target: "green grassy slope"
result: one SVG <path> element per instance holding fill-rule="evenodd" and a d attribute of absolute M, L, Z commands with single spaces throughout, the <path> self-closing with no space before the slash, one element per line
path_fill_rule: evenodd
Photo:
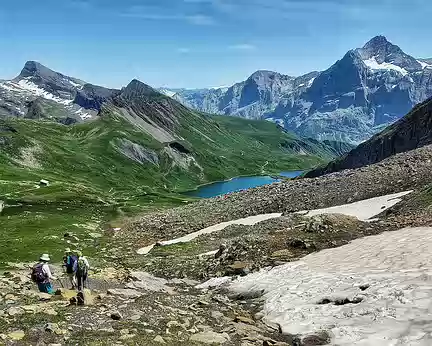
<path fill-rule="evenodd" d="M 7 207 L 0 215 L 0 243 L 4 245 L 0 254 L 0 266 L 8 261 L 21 261 L 34 259 L 39 252 L 49 252 L 58 260 L 65 245 L 63 234 L 71 230 L 80 240 L 76 245 L 91 253 L 100 250 L 103 239 L 95 243 L 88 234 L 92 232 L 100 232 L 97 226 L 88 228 L 89 224 L 98 225 L 118 215 L 132 215 L 147 209 L 176 205 L 187 202 L 188 198 L 177 193 L 189 190 L 200 184 L 235 176 L 279 172 L 284 170 L 308 168 L 331 158 L 331 152 L 313 142 L 304 141 L 283 131 L 274 124 L 264 121 L 250 121 L 238 118 L 215 117 L 191 111 L 174 102 L 171 106 L 177 121 L 175 130 L 177 141 L 187 153 L 174 152 L 168 143 L 161 143 L 108 107 L 96 121 L 68 126 L 46 121 L 39 121 L 24 119 L 8 119 L 0 123 L 0 199 L 6 202 Z M 147 162 L 140 163 L 130 159 L 117 149 L 120 140 L 127 140 L 158 155 L 158 164 Z M 41 178 L 50 181 L 50 187 L 39 187 L 37 183 Z"/>

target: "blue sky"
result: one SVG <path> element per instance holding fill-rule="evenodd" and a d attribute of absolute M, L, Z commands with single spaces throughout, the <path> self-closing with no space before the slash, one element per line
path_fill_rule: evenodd
<path fill-rule="evenodd" d="M 242 80 L 259 68 L 294 75 L 327 68 L 350 49 L 361 46 L 373 36 L 383 34 L 409 54 L 419 57 L 432 57 L 431 33 L 432 2 L 428 0 L 37 0 L 4 0 L 0 9 L 0 78 L 10 78 L 18 74 L 26 60 L 36 60 L 55 70 L 98 84 L 114 87 L 124 86 L 134 77 L 154 86 L 189 87 L 205 87 L 227 85 Z"/>

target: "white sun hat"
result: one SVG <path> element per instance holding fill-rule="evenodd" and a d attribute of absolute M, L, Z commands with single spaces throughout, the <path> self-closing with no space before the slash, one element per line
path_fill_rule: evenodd
<path fill-rule="evenodd" d="M 48 261 L 46 262 L 50 261 L 50 258 L 48 254 L 43 254 L 40 258 L 40 260 L 44 261 Z"/>

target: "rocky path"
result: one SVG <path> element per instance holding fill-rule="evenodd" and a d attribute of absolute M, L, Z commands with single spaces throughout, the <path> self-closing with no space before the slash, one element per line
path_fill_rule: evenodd
<path fill-rule="evenodd" d="M 85 290 L 86 303 L 78 306 L 74 299 L 76 292 L 60 289 L 57 295 L 53 296 L 37 292 L 25 272 L 19 270 L 0 275 L 0 345 L 108 345 L 196 345 L 215 344 L 252 346 L 257 345 L 291 345 L 292 337 L 283 335 L 253 318 L 244 302 L 233 299 L 222 293 L 201 291 L 194 288 L 198 282 L 185 279 L 176 279 L 168 280 L 156 277 L 144 272 L 130 272 L 124 283 L 117 280 L 107 280 L 112 288 Z M 123 273 L 118 272 L 114 277 L 121 277 Z"/>

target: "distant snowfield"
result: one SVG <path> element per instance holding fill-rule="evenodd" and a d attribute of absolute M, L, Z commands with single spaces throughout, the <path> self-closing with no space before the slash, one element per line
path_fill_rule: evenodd
<path fill-rule="evenodd" d="M 231 225 L 253 225 L 259 222 L 270 219 L 280 217 L 283 213 L 274 213 L 270 214 L 264 214 L 253 216 L 231 221 L 220 223 L 186 235 L 182 237 L 166 241 L 159 242 L 160 246 L 173 245 L 171 244 L 183 243 L 191 241 L 201 235 L 213 233 L 213 232 L 222 230 Z M 136 252 L 139 254 L 144 255 L 150 252 L 154 248 L 155 244 L 151 244 L 151 245 L 141 248 Z"/>
<path fill-rule="evenodd" d="M 408 71 L 396 65 L 389 63 L 385 63 L 380 64 L 377 62 L 375 57 L 373 57 L 367 60 L 364 60 L 364 63 L 372 70 L 394 70 L 399 72 L 403 75 L 407 75 Z"/>
<path fill-rule="evenodd" d="M 400 202 L 402 197 L 412 192 L 413 191 L 407 191 L 398 193 L 382 196 L 360 201 L 349 204 L 342 205 L 328 208 L 297 212 L 300 214 L 303 214 L 307 216 L 312 216 L 324 214 L 342 214 L 355 217 L 360 220 L 365 221 L 369 220 L 375 216 L 388 209 Z"/>
<path fill-rule="evenodd" d="M 402 196 L 407 195 L 413 191 L 406 191 L 398 193 L 386 195 L 357 202 L 328 208 L 308 211 L 300 211 L 299 214 L 303 214 L 307 216 L 311 216 L 323 214 L 333 214 L 338 213 L 356 217 L 361 220 L 365 221 L 370 219 L 400 202 Z M 173 244 L 189 242 L 201 235 L 208 234 L 225 229 L 227 226 L 235 224 L 240 225 L 254 225 L 260 222 L 274 218 L 280 217 L 283 213 L 272 213 L 270 214 L 262 214 L 225 222 L 217 224 L 175 239 L 159 242 L 160 246 L 172 245 Z M 153 249 L 156 244 L 152 244 L 145 247 L 138 249 L 137 253 L 141 255 L 146 255 Z"/>
<path fill-rule="evenodd" d="M 0 82 L 0 88 L 1 88 L 13 93 L 22 94 L 28 97 L 41 97 L 47 100 L 50 100 L 62 105 L 79 116 L 83 120 L 89 119 L 93 117 L 91 113 L 87 112 L 84 108 L 78 107 L 73 104 L 73 100 L 69 99 L 66 99 L 56 96 L 42 88 L 41 88 L 32 82 L 30 76 L 17 82 L 12 81 L 8 81 Z M 64 79 L 72 85 L 82 90 L 82 85 L 75 83 L 72 81 Z M 18 110 L 22 113 L 21 109 Z"/>
<path fill-rule="evenodd" d="M 422 61 L 418 60 L 417 60 L 422 66 L 423 69 L 427 68 L 430 69 L 432 68 L 432 65 Z"/>

